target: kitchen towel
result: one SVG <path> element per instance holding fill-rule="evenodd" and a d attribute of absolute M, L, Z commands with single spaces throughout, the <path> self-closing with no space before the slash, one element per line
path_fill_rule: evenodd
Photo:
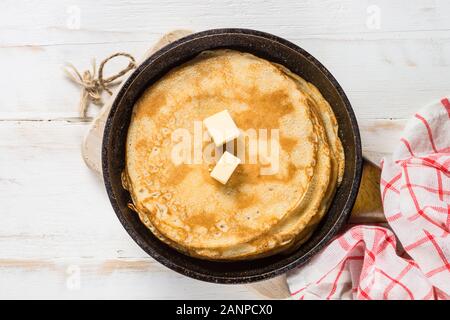
<path fill-rule="evenodd" d="M 289 288 L 294 299 L 450 299 L 450 118 L 450 101 L 446 97 L 418 112 L 407 125 L 397 148 L 391 157 L 383 159 L 380 185 L 384 212 L 389 225 L 350 225 L 325 248 L 305 265 L 288 273 L 287 277 Z"/>

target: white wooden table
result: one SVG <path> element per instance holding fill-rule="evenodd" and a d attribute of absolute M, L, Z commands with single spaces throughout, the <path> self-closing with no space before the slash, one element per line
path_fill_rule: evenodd
<path fill-rule="evenodd" d="M 348 94 L 360 123 L 365 153 L 390 153 L 397 137 L 391 133 L 420 107 L 448 93 L 450 74 L 450 2 L 444 0 L 364 1 L 313 1 L 185 0 L 156 1 L 140 0 L 115 1 L 61 0 L 22 1 L 2 0 L 0 5 L 0 298 L 208 298 L 219 299 L 260 297 L 245 286 L 230 286 L 210 284 L 186 278 L 162 266 L 146 255 L 128 236 L 114 215 L 101 182 L 85 165 L 80 155 L 80 142 L 90 122 L 78 118 L 77 107 L 80 89 L 67 81 L 60 68 L 68 60 L 81 69 L 88 68 L 92 56 L 101 59 L 114 52 L 123 51 L 139 56 L 165 32 L 179 27 L 198 31 L 217 27 L 244 27 L 270 32 L 292 41 L 316 56 L 335 76 Z M 97 109 L 91 108 L 92 116 Z"/>

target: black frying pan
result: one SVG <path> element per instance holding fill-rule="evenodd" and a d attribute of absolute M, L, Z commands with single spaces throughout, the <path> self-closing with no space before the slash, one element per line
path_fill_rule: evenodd
<path fill-rule="evenodd" d="M 270 34 L 252 30 L 240 29 L 216 29 L 193 34 L 168 45 L 151 56 L 131 74 L 116 97 L 106 123 L 102 149 L 102 160 L 104 180 L 107 191 L 114 210 L 123 226 L 140 247 L 159 262 L 172 269 L 187 276 L 206 281 L 220 283 L 245 283 L 257 281 L 276 276 L 304 263 L 325 246 L 346 222 L 356 198 L 361 178 L 362 166 L 361 144 L 358 126 L 351 105 L 341 87 L 336 80 L 325 67 L 307 52 L 290 42 Z M 342 141 L 346 157 L 344 178 L 326 215 L 310 239 L 297 250 L 289 254 L 280 254 L 255 260 L 234 262 L 213 262 L 190 257 L 178 252 L 156 238 L 140 221 L 137 215 L 126 206 L 131 201 L 129 193 L 121 187 L 121 173 L 124 168 L 126 138 L 133 107 L 142 92 L 171 69 L 191 59 L 202 51 L 219 48 L 229 48 L 250 53 L 285 66 L 316 86 L 331 105 L 337 118 L 339 126 L 339 135 Z"/>

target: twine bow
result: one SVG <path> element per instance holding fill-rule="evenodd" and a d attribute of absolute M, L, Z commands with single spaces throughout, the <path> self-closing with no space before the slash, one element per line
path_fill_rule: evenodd
<path fill-rule="evenodd" d="M 103 106 L 102 94 L 103 90 L 112 95 L 110 88 L 120 83 L 119 78 L 123 76 L 129 71 L 136 68 L 136 61 L 130 54 L 119 52 L 108 57 L 101 62 L 97 73 L 97 69 L 95 59 L 92 62 L 92 70 L 86 70 L 81 74 L 73 64 L 67 64 L 64 70 L 67 76 L 74 82 L 82 87 L 81 96 L 79 107 L 79 111 L 80 117 L 85 118 L 87 117 L 87 111 L 90 101 L 99 106 Z M 127 57 L 130 60 L 128 66 L 110 77 L 104 78 L 103 71 L 107 62 L 119 56 Z"/>

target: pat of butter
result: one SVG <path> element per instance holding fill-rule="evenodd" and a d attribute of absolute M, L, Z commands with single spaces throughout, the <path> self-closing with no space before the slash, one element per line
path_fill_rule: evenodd
<path fill-rule="evenodd" d="M 225 185 L 229 179 L 234 171 L 241 161 L 238 157 L 236 157 L 232 154 L 226 151 L 221 157 L 212 171 L 210 175 L 215 179 Z"/>
<path fill-rule="evenodd" d="M 209 117 L 203 120 L 203 122 L 209 134 L 212 138 L 216 146 L 219 147 L 224 144 L 237 138 L 240 134 L 240 132 L 227 110 L 224 110 Z"/>

